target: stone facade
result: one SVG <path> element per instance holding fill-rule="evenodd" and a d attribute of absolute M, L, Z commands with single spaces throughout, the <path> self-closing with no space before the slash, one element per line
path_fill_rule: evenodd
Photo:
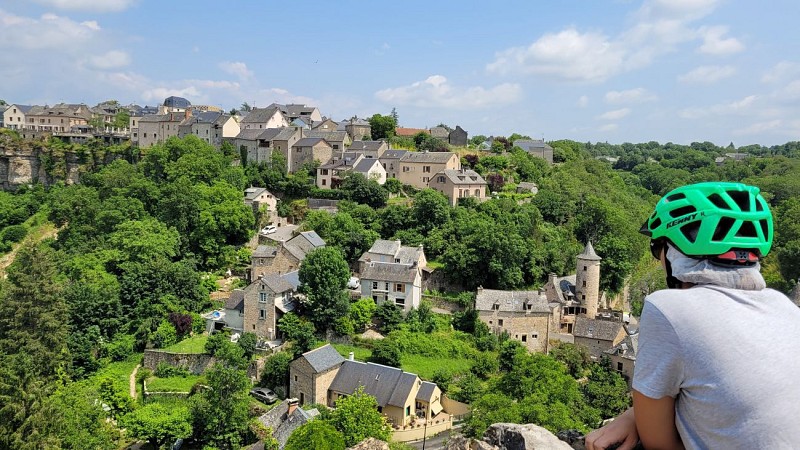
<path fill-rule="evenodd" d="M 478 318 L 488 326 L 490 330 L 499 335 L 506 331 L 512 339 L 519 341 L 527 350 L 534 352 L 547 352 L 551 326 L 551 316 L 555 313 L 548 304 L 544 292 L 540 291 L 508 291 L 485 289 L 478 287 L 475 303 L 475 309 L 478 313 Z"/>
<path fill-rule="evenodd" d="M 300 405 L 313 403 L 328 404 L 328 389 L 336 375 L 341 364 L 336 365 L 320 373 L 316 373 L 311 365 L 304 358 L 299 358 L 290 364 L 289 396 L 300 400 Z"/>
<path fill-rule="evenodd" d="M 434 175 L 445 170 L 456 170 L 460 169 L 460 159 L 455 153 L 447 152 L 408 152 L 401 157 L 396 177 L 401 183 L 410 185 L 419 189 L 423 189 L 429 187 L 429 183 Z M 392 173 L 387 167 L 387 173 Z"/>

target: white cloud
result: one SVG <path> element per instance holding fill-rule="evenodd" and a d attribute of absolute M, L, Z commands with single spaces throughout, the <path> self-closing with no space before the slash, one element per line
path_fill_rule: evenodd
<path fill-rule="evenodd" d="M 740 135 L 746 135 L 759 134 L 770 131 L 774 131 L 778 130 L 782 127 L 783 123 L 779 118 L 774 120 L 754 123 L 746 127 L 734 130 L 734 133 Z"/>
<path fill-rule="evenodd" d="M 652 101 L 657 99 L 656 95 L 644 88 L 641 87 L 628 90 L 620 91 L 610 91 L 605 94 L 605 101 L 610 104 L 632 104 Z"/>
<path fill-rule="evenodd" d="M 219 63 L 219 67 L 227 73 L 237 76 L 241 80 L 247 80 L 253 77 L 254 75 L 253 71 L 249 70 L 244 62 L 236 62 L 224 61 Z"/>
<path fill-rule="evenodd" d="M 698 50 L 702 53 L 717 55 L 725 55 L 737 53 L 744 50 L 744 46 L 738 39 L 730 37 L 725 39 L 724 35 L 728 33 L 728 28 L 724 26 L 715 26 L 713 27 L 701 27 L 698 33 L 703 37 L 703 43 Z"/>
<path fill-rule="evenodd" d="M 710 84 L 732 76 L 736 73 L 736 69 L 732 66 L 700 66 L 678 77 L 678 81 L 685 83 L 698 84 Z"/>
<path fill-rule="evenodd" d="M 125 10 L 134 4 L 139 0 L 34 0 L 35 2 L 45 6 L 65 10 L 76 10 L 98 12 L 119 12 Z"/>
<path fill-rule="evenodd" d="M 800 75 L 800 63 L 798 63 L 787 61 L 781 61 L 765 72 L 762 76 L 761 81 L 765 83 L 772 83 L 783 82 L 789 79 Z"/>
<path fill-rule="evenodd" d="M 88 60 L 89 65 L 94 68 L 103 70 L 114 69 L 126 66 L 131 63 L 131 58 L 126 52 L 119 50 L 112 50 L 101 55 L 91 56 Z"/>
<path fill-rule="evenodd" d="M 4 49 L 3 53 L 9 54 L 16 50 L 62 50 L 77 53 L 77 48 L 97 37 L 100 28 L 97 22 L 91 21 L 78 23 L 69 18 L 50 14 L 44 14 L 38 19 L 14 15 L 0 9 L 0 47 Z M 16 61 L 27 55 L 13 55 L 12 60 Z"/>
<path fill-rule="evenodd" d="M 505 83 L 488 89 L 478 86 L 465 88 L 454 86 L 442 75 L 433 75 L 423 81 L 419 81 L 407 86 L 383 89 L 375 93 L 375 97 L 384 102 L 399 105 L 409 105 L 419 107 L 432 107 L 455 108 L 465 107 L 478 108 L 512 103 L 518 100 L 521 94 L 521 88 L 516 84 Z"/>
<path fill-rule="evenodd" d="M 625 117 L 630 114 L 631 110 L 628 108 L 624 108 L 620 109 L 608 111 L 596 117 L 601 120 L 618 120 Z"/>
<path fill-rule="evenodd" d="M 546 34 L 527 47 L 515 47 L 497 53 L 494 61 L 486 66 L 488 71 L 501 74 L 516 73 L 552 76 L 569 80 L 602 81 L 620 71 L 625 59 L 625 51 L 603 34 L 591 32 L 581 33 L 571 28 L 555 34 Z"/>
<path fill-rule="evenodd" d="M 589 102 L 589 97 L 585 95 L 582 95 L 578 100 L 577 104 L 580 108 L 584 108 L 588 106 Z"/>
<path fill-rule="evenodd" d="M 753 115 L 756 110 L 756 103 L 760 96 L 751 95 L 741 99 L 727 103 L 719 104 L 704 108 L 698 107 L 685 108 L 678 113 L 679 117 L 686 119 L 698 119 L 711 116 L 740 115 L 748 114 Z"/>

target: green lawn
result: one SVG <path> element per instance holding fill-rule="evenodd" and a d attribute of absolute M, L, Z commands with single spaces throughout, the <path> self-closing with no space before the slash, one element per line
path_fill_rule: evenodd
<path fill-rule="evenodd" d="M 424 380 L 431 380 L 435 372 L 440 369 L 446 369 L 451 373 L 468 371 L 472 363 L 468 358 L 452 358 L 430 357 L 418 355 L 409 355 L 405 354 L 401 356 L 402 368 L 404 371 L 416 374 Z"/>
<path fill-rule="evenodd" d="M 354 352 L 354 356 L 355 360 L 365 362 L 371 355 L 371 350 L 367 348 L 346 344 L 331 344 L 344 358 L 348 358 L 350 352 Z"/>
<path fill-rule="evenodd" d="M 196 335 L 185 339 L 171 346 L 164 349 L 166 351 L 176 353 L 199 354 L 205 353 L 205 346 L 208 336 L 206 335 Z"/>
<path fill-rule="evenodd" d="M 125 387 L 125 392 L 128 392 L 129 378 L 133 370 L 141 361 L 142 357 L 141 353 L 131 355 L 126 361 L 117 362 L 113 362 L 98 370 L 91 378 L 94 384 L 99 383 L 99 380 L 105 377 L 110 377 Z"/>
<path fill-rule="evenodd" d="M 191 388 L 198 382 L 206 380 L 202 375 L 190 375 L 185 377 L 167 377 L 165 378 L 153 377 L 147 380 L 147 386 L 148 392 L 187 392 L 191 391 Z"/>

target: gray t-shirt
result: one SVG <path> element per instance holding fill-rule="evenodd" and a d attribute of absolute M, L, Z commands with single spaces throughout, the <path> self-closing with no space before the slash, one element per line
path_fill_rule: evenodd
<path fill-rule="evenodd" d="M 669 396 L 676 398 L 676 424 L 686 449 L 781 449 L 800 448 L 800 309 L 781 293 L 770 289 L 748 291 L 705 285 L 683 290 L 662 290 L 647 296 L 641 318 L 639 344 L 634 373 L 633 388 L 648 397 L 657 399 Z"/>

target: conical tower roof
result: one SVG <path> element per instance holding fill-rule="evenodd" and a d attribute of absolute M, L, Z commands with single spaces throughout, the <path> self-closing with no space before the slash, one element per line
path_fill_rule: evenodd
<path fill-rule="evenodd" d="M 600 261 L 603 259 L 598 256 L 592 246 L 591 241 L 588 241 L 583 251 L 577 258 L 584 260 L 595 261 Z"/>

